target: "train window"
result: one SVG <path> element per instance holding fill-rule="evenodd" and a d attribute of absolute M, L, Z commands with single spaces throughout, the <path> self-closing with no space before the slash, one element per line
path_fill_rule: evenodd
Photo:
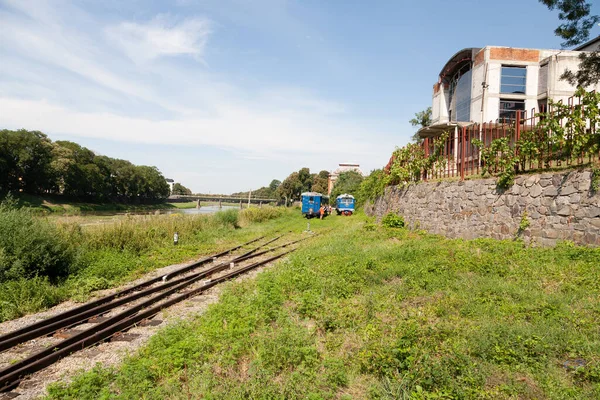
<path fill-rule="evenodd" d="M 309 197 L 309 201 L 312 202 L 314 201 L 314 199 L 311 195 L 311 197 Z"/>

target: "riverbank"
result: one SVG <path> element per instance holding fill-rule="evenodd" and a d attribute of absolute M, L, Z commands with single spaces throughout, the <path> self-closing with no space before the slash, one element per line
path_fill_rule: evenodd
<path fill-rule="evenodd" d="M 80 214 L 99 212 L 143 212 L 157 210 L 181 209 L 196 208 L 196 202 L 176 203 L 163 202 L 152 204 L 135 204 L 113 203 L 94 203 L 77 201 L 64 198 L 60 196 L 36 196 L 24 194 L 17 198 L 19 205 L 23 207 L 27 207 L 41 213 L 48 214 L 81 215 Z"/>
<path fill-rule="evenodd" d="M 422 232 L 376 226 L 360 212 L 352 217 L 331 217 L 311 222 L 311 230 L 321 233 L 295 253 L 255 278 L 226 286 L 219 302 L 201 316 L 166 328 L 138 353 L 118 368 L 97 367 L 68 385 L 54 385 L 49 398 L 199 398 L 424 399 L 482 398 L 487 399 L 539 398 L 560 399 L 566 398 L 595 399 L 600 395 L 600 343 L 597 322 L 600 317 L 597 300 L 600 296 L 600 250 L 578 247 L 565 242 L 554 248 L 531 248 L 518 241 L 452 240 Z M 306 229 L 306 221 L 292 212 L 261 227 L 277 225 L 294 230 Z"/>

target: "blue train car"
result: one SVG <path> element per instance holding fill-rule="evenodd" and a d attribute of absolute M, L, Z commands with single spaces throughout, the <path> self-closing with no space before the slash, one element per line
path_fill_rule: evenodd
<path fill-rule="evenodd" d="M 353 214 L 355 209 L 355 199 L 353 195 L 347 194 L 341 194 L 336 199 L 336 212 L 339 216 L 342 214 L 348 216 Z"/>
<path fill-rule="evenodd" d="M 302 202 L 302 214 L 307 218 L 320 217 L 320 210 L 322 204 L 325 208 L 324 216 L 328 215 L 327 197 L 317 192 L 305 192 L 301 194 Z"/>

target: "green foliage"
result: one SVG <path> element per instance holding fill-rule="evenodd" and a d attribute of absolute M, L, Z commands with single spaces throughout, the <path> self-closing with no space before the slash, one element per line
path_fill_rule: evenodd
<path fill-rule="evenodd" d="M 397 148 L 392 155 L 392 161 L 386 181 L 386 185 L 393 185 L 404 184 L 420 181 L 423 177 L 444 169 L 446 165 L 446 160 L 443 156 L 443 151 L 445 143 L 448 137 L 448 133 L 446 131 L 433 141 L 433 145 L 430 154 L 426 156 L 425 151 L 422 145 L 418 143 L 411 143 L 401 148 Z"/>
<path fill-rule="evenodd" d="M 54 281 L 69 274 L 69 269 L 75 258 L 74 243 L 70 243 L 62 237 L 61 232 L 52 224 L 35 216 L 30 210 L 16 208 L 14 202 L 10 200 L 0 203 L 0 282 L 38 276 L 47 277 Z"/>
<path fill-rule="evenodd" d="M 170 326 L 152 338 L 146 346 L 116 369 L 98 368 L 50 391 L 50 398 L 185 398 L 200 395 L 206 398 L 246 399 L 251 398 L 367 398 L 456 399 L 561 398 L 597 399 L 599 391 L 597 324 L 600 287 L 596 279 L 599 250 L 563 244 L 553 248 L 532 248 L 515 241 L 475 240 L 452 240 L 406 230 L 362 229 L 367 221 L 359 214 L 356 219 L 334 218 L 327 235 L 316 236 L 295 253 L 252 279 L 242 280 L 225 287 L 218 302 L 201 316 Z M 582 366 L 566 369 L 563 365 L 567 359 L 582 359 Z"/>
<path fill-rule="evenodd" d="M 286 203 L 292 202 L 295 200 L 300 200 L 300 196 L 303 190 L 303 184 L 299 178 L 298 172 L 293 172 L 284 180 L 278 188 L 277 191 L 278 196 L 286 200 Z"/>
<path fill-rule="evenodd" d="M 413 118 L 409 121 L 413 127 L 423 128 L 431 125 L 432 112 L 432 108 L 428 106 L 428 108 L 422 111 L 415 113 L 415 118 Z M 412 137 L 413 141 L 418 143 L 422 142 L 422 138 L 418 137 L 418 133 L 415 133 Z"/>
<path fill-rule="evenodd" d="M 519 225 L 519 232 L 522 232 L 526 230 L 530 225 L 530 220 L 528 219 L 528 215 L 526 211 L 524 211 L 521 217 L 521 219 Z"/>
<path fill-rule="evenodd" d="M 381 221 L 382 225 L 389 228 L 402 228 L 405 226 L 405 222 L 403 217 L 399 215 L 390 212 L 390 213 L 383 217 Z"/>
<path fill-rule="evenodd" d="M 50 283 L 46 277 L 35 277 L 31 279 L 20 278 L 13 280 L 0 283 L 0 321 L 5 321 L 21 317 L 27 314 L 51 307 L 68 297 L 68 291 L 63 287 L 58 287 Z"/>
<path fill-rule="evenodd" d="M 471 140 L 473 144 L 481 149 L 481 157 L 483 164 L 482 175 L 489 174 L 498 176 L 497 186 L 501 188 L 506 189 L 514 184 L 515 168 L 519 159 L 514 155 L 516 151 L 511 147 L 508 136 L 506 137 L 492 140 L 490 146 L 484 146 L 482 141 L 478 139 Z"/>
<path fill-rule="evenodd" d="M 144 166 L 136 166 L 127 161 L 96 155 L 90 150 L 75 143 L 67 141 L 52 142 L 47 136 L 38 131 L 21 130 L 0 130 L 0 192 L 8 191 L 18 193 L 37 194 L 46 193 L 64 195 L 73 198 L 101 201 L 114 201 L 139 203 L 159 201 L 169 196 L 169 187 L 165 179 L 156 167 Z"/>
<path fill-rule="evenodd" d="M 339 174 L 338 178 L 335 182 L 334 186 L 331 192 L 330 197 L 333 199 L 342 194 L 347 194 L 356 195 L 364 178 L 361 174 L 355 171 L 347 171 Z"/>
<path fill-rule="evenodd" d="M 595 193 L 599 191 L 600 187 L 600 167 L 593 167 L 591 170 L 591 182 L 590 187 L 591 191 Z"/>
<path fill-rule="evenodd" d="M 137 277 L 155 268 L 194 257 L 201 253 L 214 252 L 214 247 L 221 248 L 258 236 L 256 230 L 260 227 L 259 222 L 278 226 L 291 218 L 291 211 L 273 207 L 252 208 L 240 211 L 230 210 L 219 214 L 186 216 L 179 214 L 155 216 L 134 216 L 124 217 L 115 223 L 107 223 L 82 227 L 77 223 L 55 223 L 51 219 L 37 216 L 26 209 L 17 209 L 14 199 L 8 198 L 0 207 L 0 263 L 2 275 L 0 282 L 0 320 L 5 320 L 50 307 L 66 299 L 85 302 L 94 291 L 110 288 Z M 172 237 L 176 230 L 180 236 L 180 245 L 175 248 Z M 246 229 L 233 229 L 243 225 Z"/>
<path fill-rule="evenodd" d="M 181 183 L 177 182 L 173 184 L 173 188 L 171 192 L 172 195 L 191 195 L 192 191 L 188 188 L 184 186 Z"/>
<path fill-rule="evenodd" d="M 379 196 L 383 195 L 386 184 L 386 177 L 382 169 L 376 169 L 371 172 L 361 183 L 358 189 L 356 200 L 358 204 L 364 205 L 368 201 L 373 202 Z"/>
<path fill-rule="evenodd" d="M 215 213 L 215 217 L 223 226 L 228 227 L 235 228 L 235 229 L 239 228 L 239 216 L 238 211 L 233 209 L 222 211 Z"/>
<path fill-rule="evenodd" d="M 590 31 L 596 23 L 600 21 L 600 17 L 596 15 L 590 15 L 591 9 L 591 4 L 586 1 L 578 0 L 538 0 L 552 10 L 559 9 L 559 19 L 564 22 L 555 30 L 555 34 L 566 41 L 561 44 L 565 47 L 574 46 L 583 42 L 589 37 Z"/>
<path fill-rule="evenodd" d="M 283 209 L 276 207 L 267 206 L 260 208 L 255 207 L 244 209 L 239 212 L 239 216 L 240 224 L 245 225 L 252 223 L 261 223 L 273 219 L 281 217 L 283 214 Z"/>
<path fill-rule="evenodd" d="M 329 172 L 324 170 L 322 170 L 316 175 L 314 177 L 311 189 L 311 191 L 318 192 L 323 194 L 327 194 L 328 190 Z"/>

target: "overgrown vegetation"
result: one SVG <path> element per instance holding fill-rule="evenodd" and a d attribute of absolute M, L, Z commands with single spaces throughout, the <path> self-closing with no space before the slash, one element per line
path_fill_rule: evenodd
<path fill-rule="evenodd" d="M 600 343 L 597 324 L 600 314 L 596 299 L 600 296 L 599 249 L 581 248 L 565 242 L 555 248 L 530 248 L 517 241 L 453 240 L 406 230 L 376 227 L 359 213 L 352 218 L 330 218 L 314 230 L 333 228 L 255 279 L 230 284 L 217 302 L 203 316 L 168 327 L 152 339 L 148 345 L 118 368 L 97 367 L 68 384 L 53 385 L 49 399 L 121 398 L 172 399 L 202 398 L 213 399 L 283 398 L 332 399 L 368 398 L 373 399 L 512 399 L 516 398 L 595 399 L 600 395 Z"/>
<path fill-rule="evenodd" d="M 405 222 L 403 217 L 399 215 L 390 212 L 382 218 L 381 223 L 384 227 L 393 228 L 402 228 L 405 226 Z"/>
<path fill-rule="evenodd" d="M 154 216 L 125 216 L 117 222 L 82 227 L 78 222 L 61 222 L 36 215 L 30 209 L 17 207 L 15 202 L 9 198 L 0 204 L 0 321 L 11 319 L 52 306 L 65 299 L 86 300 L 93 291 L 109 288 L 134 278 L 155 268 L 192 258 L 204 253 L 228 246 L 250 237 L 259 227 L 250 228 L 253 224 L 278 218 L 284 215 L 284 210 L 270 207 L 228 210 L 211 215 L 186 216 L 181 214 Z M 179 246 L 175 249 L 171 241 L 176 230 L 180 235 Z M 237 229 L 245 226 L 249 229 Z"/>
<path fill-rule="evenodd" d="M 596 131 L 600 125 L 600 93 L 578 88 L 574 95 L 577 100 L 573 105 L 550 101 L 548 111 L 535 115 L 540 120 L 534 128 L 519 126 L 520 138 L 512 140 L 517 128 L 516 121 L 510 121 L 506 127 L 506 136 L 489 141 L 473 138 L 468 146 L 474 145 L 480 153 L 480 163 L 482 175 L 496 176 L 498 188 L 505 189 L 513 184 L 517 172 L 536 168 L 540 170 L 552 168 L 552 163 L 559 166 L 582 165 L 586 160 L 590 164 L 600 150 L 600 134 Z M 403 147 L 395 150 L 386 167 L 378 185 L 371 181 L 365 182 L 363 190 L 366 199 L 373 199 L 383 191 L 386 186 L 411 183 L 438 176 L 447 166 L 448 159 L 443 155 L 449 133 L 444 133 L 433 140 L 426 154 L 424 143 L 410 143 Z"/>

